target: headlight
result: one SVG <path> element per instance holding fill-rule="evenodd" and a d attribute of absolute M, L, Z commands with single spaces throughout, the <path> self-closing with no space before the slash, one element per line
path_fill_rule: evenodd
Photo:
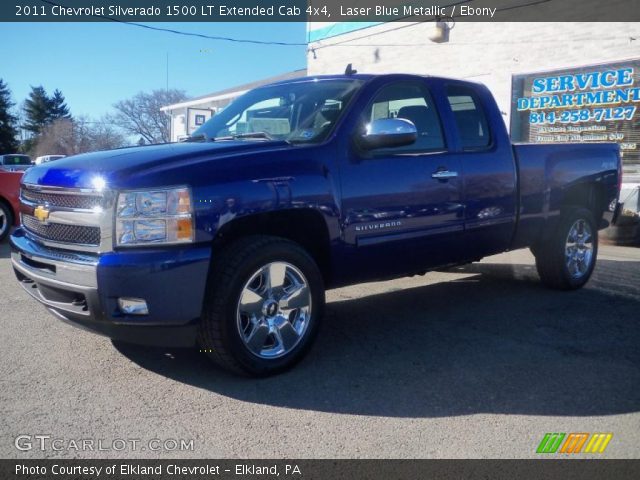
<path fill-rule="evenodd" d="M 115 229 L 116 245 L 121 246 L 154 244 L 165 244 L 193 242 L 194 231 L 192 206 L 190 190 L 184 186 L 180 188 L 125 192 L 119 193 L 117 201 Z"/>

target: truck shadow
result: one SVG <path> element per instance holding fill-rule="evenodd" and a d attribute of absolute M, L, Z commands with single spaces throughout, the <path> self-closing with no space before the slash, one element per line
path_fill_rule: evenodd
<path fill-rule="evenodd" d="M 281 376 L 258 380 L 237 378 L 213 368 L 203 354 L 188 350 L 173 350 L 118 346 L 121 352 L 140 366 L 178 381 L 243 401 L 305 410 L 364 415 L 406 417 L 437 417 L 483 413 L 583 416 L 626 413 L 640 411 L 640 322 L 640 262 L 599 261 L 596 273 L 587 288 L 573 292 L 557 292 L 542 288 L 532 265 L 476 264 L 454 270 L 465 275 L 451 281 L 332 302 L 327 305 L 327 318 L 314 348 L 301 364 Z"/>
<path fill-rule="evenodd" d="M 0 259 L 3 258 L 9 258 L 11 253 L 11 251 L 8 239 L 4 239 L 6 240 L 0 241 Z"/>

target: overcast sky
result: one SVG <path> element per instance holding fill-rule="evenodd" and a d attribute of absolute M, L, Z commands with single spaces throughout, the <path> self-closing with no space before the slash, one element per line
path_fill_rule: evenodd
<path fill-rule="evenodd" d="M 99 117 L 111 111 L 111 105 L 138 92 L 166 88 L 167 52 L 169 60 L 169 87 L 186 90 L 188 96 L 198 96 L 240 84 L 301 68 L 306 66 L 305 46 L 253 45 L 210 40 L 154 31 L 119 23 L 96 22 L 92 23 L 2 23 L 0 27 L 3 39 L 0 43 L 0 76 L 10 87 L 15 103 L 21 103 L 29 93 L 31 86 L 43 85 L 49 94 L 57 88 L 62 91 L 73 114 Z M 294 23 L 230 23 L 153 23 L 148 25 L 210 35 L 304 44 L 306 40 L 306 24 L 302 22 Z"/>

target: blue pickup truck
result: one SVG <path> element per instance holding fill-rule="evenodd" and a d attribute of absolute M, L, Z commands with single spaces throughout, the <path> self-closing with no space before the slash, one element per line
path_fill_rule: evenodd
<path fill-rule="evenodd" d="M 599 229 L 606 227 L 616 214 L 621 172 L 619 149 L 614 144 L 512 145 L 500 112 L 488 89 L 478 84 L 450 79 L 397 74 L 381 75 L 346 74 L 298 79 L 261 87 L 246 93 L 198 129 L 187 141 L 85 154 L 34 167 L 24 174 L 21 189 L 21 226 L 11 236 L 13 268 L 23 288 L 58 318 L 119 341 L 164 346 L 196 346 L 223 367 L 239 373 L 260 376 L 282 371 L 301 359 L 310 346 L 322 321 L 326 288 L 424 273 L 429 270 L 477 261 L 488 255 L 528 247 L 533 251 L 541 281 L 554 289 L 576 289 L 587 283 L 596 262 Z"/>

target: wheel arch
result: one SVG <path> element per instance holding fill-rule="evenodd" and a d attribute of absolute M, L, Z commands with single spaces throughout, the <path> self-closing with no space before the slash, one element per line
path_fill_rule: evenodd
<path fill-rule="evenodd" d="M 560 208 L 562 213 L 571 208 L 579 207 L 589 210 L 592 214 L 598 226 L 605 210 L 608 206 L 603 204 L 605 197 L 605 187 L 594 182 L 576 184 L 569 188 L 564 194 Z"/>
<path fill-rule="evenodd" d="M 295 242 L 307 251 L 315 261 L 323 277 L 325 284 L 329 284 L 332 275 L 331 262 L 329 229 L 323 214 L 313 209 L 306 208 L 302 209 L 285 209 L 248 215 L 234 219 L 221 227 L 216 234 L 213 241 L 214 258 L 216 252 L 239 239 L 251 235 L 268 235 L 283 238 Z"/>

